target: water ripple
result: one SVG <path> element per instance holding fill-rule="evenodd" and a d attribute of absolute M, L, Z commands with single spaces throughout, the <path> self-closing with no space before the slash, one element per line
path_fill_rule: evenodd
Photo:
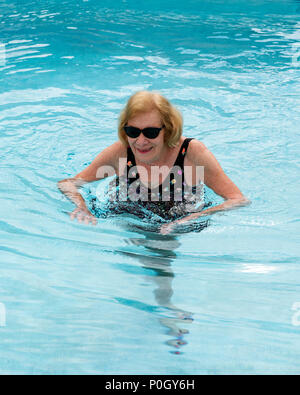
<path fill-rule="evenodd" d="M 299 359 L 299 332 L 292 307 L 299 300 L 299 251 L 296 238 L 299 232 L 298 176 L 299 82 L 299 38 L 298 3 L 293 1 L 219 2 L 189 0 L 183 5 L 170 0 L 154 2 L 146 10 L 143 4 L 130 1 L 114 3 L 94 0 L 70 3 L 51 0 L 45 5 L 33 1 L 0 3 L 1 32 L 0 55 L 1 205 L 1 303 L 7 308 L 7 327 L 0 327 L 1 345 L 1 371 L 11 373 L 103 373 L 192 374 L 233 371 L 250 373 L 293 371 Z M 218 159 L 227 174 L 252 201 L 252 206 L 213 216 L 204 227 L 201 221 L 179 228 L 168 236 L 160 235 L 157 218 L 142 220 L 133 215 L 100 215 L 97 227 L 88 227 L 68 219 L 74 206 L 57 191 L 57 180 L 78 174 L 101 150 L 116 141 L 119 112 L 131 94 L 140 89 L 159 90 L 179 108 L 184 117 L 184 135 L 201 139 Z M 211 203 L 217 204 L 219 198 L 209 190 Z"/>

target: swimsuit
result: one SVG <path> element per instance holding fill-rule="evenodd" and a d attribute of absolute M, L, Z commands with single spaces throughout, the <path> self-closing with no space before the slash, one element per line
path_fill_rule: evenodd
<path fill-rule="evenodd" d="M 140 180 L 140 176 L 137 170 L 134 154 L 129 146 L 127 149 L 127 162 L 126 173 L 127 177 L 117 177 L 117 187 L 121 187 L 121 181 L 126 195 L 119 193 L 117 196 L 117 200 L 130 202 L 134 201 L 136 207 L 142 208 L 160 216 L 164 218 L 173 218 L 183 213 L 184 203 L 189 202 L 191 203 L 191 199 L 195 198 L 196 186 L 192 187 L 187 185 L 184 178 L 184 159 L 190 142 L 193 138 L 186 138 L 182 144 L 174 164 L 168 175 L 160 185 L 152 189 L 144 185 Z"/>
<path fill-rule="evenodd" d="M 143 184 L 140 179 L 134 155 L 130 147 L 127 148 L 127 163 L 125 175 L 116 177 L 111 184 L 107 195 L 109 198 L 109 192 L 114 193 L 114 198 L 107 202 L 105 211 L 108 213 L 121 214 L 126 213 L 135 215 L 143 219 L 156 220 L 173 220 L 187 215 L 192 211 L 187 209 L 186 203 L 192 203 L 197 209 L 193 211 L 198 211 L 211 205 L 212 203 L 204 204 L 204 183 L 193 187 L 186 185 L 184 177 L 184 159 L 190 142 L 193 138 L 186 138 L 183 142 L 181 146 L 175 162 L 168 175 L 160 185 L 151 189 Z M 97 209 L 96 204 L 96 200 L 92 198 L 92 212 L 96 213 Z M 156 215 L 154 219 L 152 215 Z"/>

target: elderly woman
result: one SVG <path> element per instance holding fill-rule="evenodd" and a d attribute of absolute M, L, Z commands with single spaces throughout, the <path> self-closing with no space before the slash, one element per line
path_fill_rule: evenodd
<path fill-rule="evenodd" d="M 248 204 L 248 200 L 224 172 L 215 157 L 200 140 L 182 137 L 182 117 L 178 110 L 164 97 L 156 92 L 141 91 L 134 94 L 128 101 L 124 109 L 120 114 L 118 132 L 119 140 L 98 154 L 91 164 L 74 177 L 59 181 L 58 186 L 62 193 L 74 202 L 77 207 L 71 214 L 71 219 L 77 218 L 81 222 L 96 224 L 96 219 L 88 209 L 84 200 L 78 190 L 83 184 L 99 180 L 115 173 L 118 188 L 123 190 L 123 194 L 117 193 L 116 199 L 124 200 L 124 190 L 126 196 L 125 200 L 136 202 L 156 213 L 163 213 L 167 214 L 173 210 L 176 205 L 191 201 L 190 197 L 195 195 L 195 188 L 203 182 L 217 194 L 226 200 L 223 203 L 200 211 L 189 213 L 181 216 L 162 228 L 162 233 L 168 233 L 176 223 L 183 223 L 191 219 Z"/>

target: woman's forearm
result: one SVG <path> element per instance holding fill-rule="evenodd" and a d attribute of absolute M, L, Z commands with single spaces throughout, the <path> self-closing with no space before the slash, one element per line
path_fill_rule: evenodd
<path fill-rule="evenodd" d="M 79 187 L 85 183 L 83 180 L 71 178 L 70 179 L 66 179 L 58 182 L 57 185 L 59 190 L 68 198 L 79 208 L 84 209 L 82 210 L 87 210 L 87 207 L 85 202 L 82 196 L 78 190 L 78 186 Z"/>
<path fill-rule="evenodd" d="M 185 223 L 188 221 L 196 219 L 201 216 L 205 216 L 214 214 L 218 212 L 229 210 L 248 205 L 252 202 L 250 200 L 243 196 L 244 197 L 233 199 L 229 199 L 224 202 L 223 203 L 218 205 L 196 213 L 191 214 L 179 220 L 173 222 L 177 223 L 175 224 L 180 224 Z"/>
<path fill-rule="evenodd" d="M 244 196 L 243 197 L 232 199 L 227 200 L 223 203 L 214 207 L 198 212 L 191 214 L 180 219 L 181 220 L 176 220 L 170 223 L 164 224 L 161 226 L 160 233 L 166 235 L 170 233 L 174 228 L 177 225 L 183 224 L 189 221 L 194 220 L 202 216 L 210 215 L 218 212 L 232 209 L 250 204 L 252 202 Z"/>

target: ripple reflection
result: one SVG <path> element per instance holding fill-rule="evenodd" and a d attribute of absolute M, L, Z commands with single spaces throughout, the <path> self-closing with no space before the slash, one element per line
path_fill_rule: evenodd
<path fill-rule="evenodd" d="M 134 232 L 138 233 L 144 237 L 137 238 L 133 237 L 125 240 L 126 244 L 135 247 L 135 252 L 133 253 L 127 250 L 119 251 L 124 255 L 134 258 L 146 271 L 146 279 L 154 284 L 155 288 L 153 291 L 155 299 L 160 309 L 151 309 L 151 312 L 159 316 L 158 320 L 163 327 L 167 330 L 168 339 L 164 342 L 172 348 L 171 353 L 178 354 L 182 354 L 182 347 L 188 344 L 186 336 L 190 333 L 186 326 L 193 322 L 193 313 L 185 310 L 175 305 L 172 301 L 174 294 L 173 282 L 175 277 L 175 274 L 172 268 L 172 264 L 175 260 L 177 256 L 175 250 L 179 248 L 181 244 L 176 236 L 166 235 L 164 236 L 157 233 L 144 231 L 139 228 L 134 228 Z M 132 227 L 127 230 L 133 231 Z"/>

